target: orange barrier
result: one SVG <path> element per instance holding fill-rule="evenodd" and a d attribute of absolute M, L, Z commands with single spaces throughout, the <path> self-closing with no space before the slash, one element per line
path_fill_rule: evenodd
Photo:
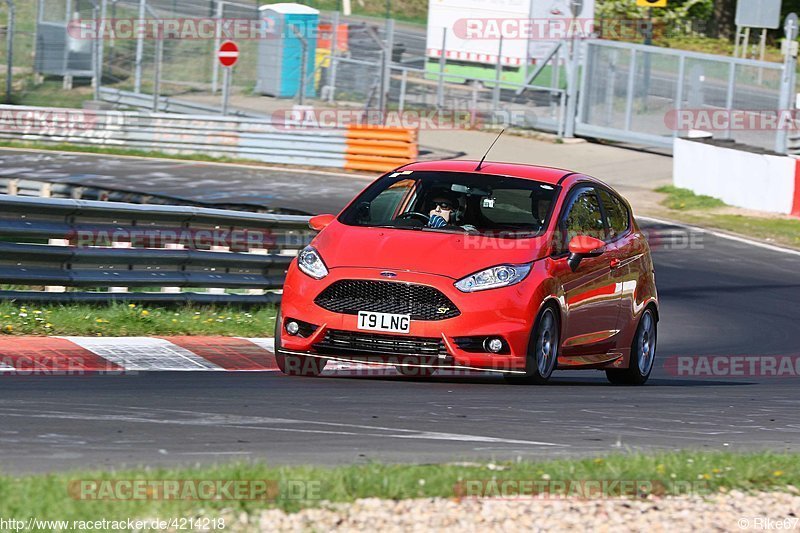
<path fill-rule="evenodd" d="M 386 172 L 404 164 L 415 161 L 418 156 L 418 150 L 417 131 L 412 129 L 378 126 L 349 125 L 345 134 L 346 140 L 345 169 Z"/>

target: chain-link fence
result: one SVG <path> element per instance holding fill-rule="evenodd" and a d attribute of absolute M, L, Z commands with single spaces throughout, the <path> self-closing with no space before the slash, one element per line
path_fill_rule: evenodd
<path fill-rule="evenodd" d="M 781 81 L 784 70 L 781 64 L 734 58 L 606 41 L 589 41 L 585 74 L 581 94 L 582 102 L 578 120 L 578 133 L 629 142 L 637 142 L 670 147 L 674 137 L 687 135 L 691 129 L 699 135 L 704 133 L 769 150 L 777 149 L 776 135 L 780 130 L 761 121 L 763 117 L 777 117 L 786 105 L 781 103 Z"/>

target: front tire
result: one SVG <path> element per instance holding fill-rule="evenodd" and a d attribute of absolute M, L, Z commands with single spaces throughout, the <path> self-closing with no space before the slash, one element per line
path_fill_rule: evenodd
<path fill-rule="evenodd" d="M 287 354 L 281 352 L 282 314 L 279 312 L 276 318 L 276 322 L 274 340 L 276 362 L 279 369 L 283 374 L 293 376 L 316 377 L 320 375 L 327 363 L 327 359 L 312 357 L 303 355 Z"/>
<path fill-rule="evenodd" d="M 632 344 L 629 367 L 625 369 L 612 369 L 606 370 L 606 375 L 609 382 L 616 385 L 642 385 L 647 382 L 654 366 L 657 340 L 657 322 L 652 308 L 647 308 L 641 318 Z"/>
<path fill-rule="evenodd" d="M 509 374 L 504 375 L 507 382 L 515 384 L 544 384 L 549 380 L 556 367 L 560 345 L 560 329 L 558 320 L 555 310 L 549 306 L 540 313 L 533 330 L 529 343 L 525 375 Z"/>

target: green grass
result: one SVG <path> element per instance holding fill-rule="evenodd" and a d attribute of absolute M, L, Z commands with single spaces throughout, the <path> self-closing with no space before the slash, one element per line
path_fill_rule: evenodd
<path fill-rule="evenodd" d="M 318 505 L 323 501 L 349 502 L 359 498 L 374 497 L 393 499 L 436 497 L 449 498 L 466 495 L 456 487 L 468 488 L 468 483 L 495 480 L 536 481 L 544 480 L 569 482 L 618 480 L 641 483 L 650 482 L 655 496 L 691 493 L 702 495 L 724 490 L 761 491 L 765 490 L 786 491 L 788 486 L 800 485 L 800 457 L 795 454 L 764 453 L 741 455 L 729 453 L 678 452 L 653 455 L 616 455 L 603 458 L 514 463 L 446 465 L 396 465 L 374 464 L 330 468 L 306 466 L 271 467 L 260 463 L 239 463 L 205 467 L 174 469 L 153 468 L 117 471 L 88 471 L 17 477 L 0 475 L 0 516 L 26 518 L 30 516 L 66 520 L 139 517 L 196 516 L 202 508 L 208 517 L 223 509 L 248 512 L 276 507 L 290 512 Z M 240 500 L 195 502 L 183 500 L 86 500 L 68 494 L 69 483 L 84 480 L 132 480 L 263 480 L 276 483 L 274 497 L 251 501 Z M 303 490 L 289 494 L 290 482 Z"/>
<path fill-rule="evenodd" d="M 225 306 L 182 306 L 169 308 L 118 303 L 106 306 L 38 304 L 25 305 L 11 302 L 0 302 L 0 335 L 64 335 L 87 336 L 127 336 L 212 335 L 255 337 L 273 336 L 276 311 L 273 306 L 248 309 Z"/>
<path fill-rule="evenodd" d="M 666 195 L 661 203 L 670 210 L 670 215 L 680 221 L 743 235 L 773 242 L 783 245 L 800 248 L 800 219 L 793 219 L 781 217 L 761 217 L 715 212 L 720 208 L 729 207 L 725 203 L 718 199 L 709 196 L 697 195 L 688 189 L 678 188 L 670 185 L 659 188 L 655 191 Z"/>
<path fill-rule="evenodd" d="M 726 204 L 720 200 L 710 196 L 698 195 L 688 189 L 668 185 L 657 188 L 656 191 L 668 195 L 661 204 L 673 210 L 683 210 L 706 209 L 720 207 L 724 207 Z"/>

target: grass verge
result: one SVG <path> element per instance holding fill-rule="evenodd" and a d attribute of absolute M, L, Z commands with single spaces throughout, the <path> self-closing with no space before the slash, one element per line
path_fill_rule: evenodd
<path fill-rule="evenodd" d="M 160 307 L 118 303 L 106 306 L 37 304 L 26 305 L 10 302 L 0 302 L 0 333 L 6 335 L 58 335 L 81 336 L 154 336 L 191 335 L 261 337 L 272 336 L 276 312 L 274 306 L 247 309 L 227 306 L 198 306 Z"/>
<path fill-rule="evenodd" d="M 413 465 L 395 465 L 375 464 L 329 468 L 305 466 L 272 467 L 258 463 L 251 464 L 237 463 L 208 467 L 111 471 L 85 471 L 16 477 L 0 475 L 0 516 L 21 518 L 33 516 L 43 519 L 75 520 L 145 518 L 179 516 L 213 515 L 222 509 L 248 512 L 266 508 L 279 508 L 289 512 L 318 505 L 323 502 L 350 502 L 360 498 L 404 499 L 430 497 L 452 498 L 465 495 L 464 487 L 493 480 L 534 481 L 563 481 L 574 486 L 583 481 L 651 481 L 654 495 L 707 494 L 730 490 L 753 491 L 788 491 L 800 485 L 800 457 L 796 454 L 756 453 L 751 454 L 678 452 L 653 455 L 616 455 L 603 458 L 491 464 Z M 107 495 L 118 494 L 114 480 L 168 480 L 265 481 L 273 488 L 265 493 L 270 497 L 253 500 L 238 499 L 197 501 L 183 499 L 86 499 L 87 495 L 99 494 L 92 489 L 76 492 L 76 484 L 82 480 L 109 481 L 95 485 Z M 574 491 L 560 494 L 574 496 Z"/>
<path fill-rule="evenodd" d="M 729 206 L 720 200 L 709 196 L 697 195 L 689 190 L 671 186 L 658 187 L 655 191 L 666 195 L 660 204 L 669 209 L 668 215 L 677 220 L 696 225 L 744 235 L 786 246 L 800 248 L 800 219 L 795 219 L 777 216 L 773 217 L 761 217 L 720 212 Z"/>

